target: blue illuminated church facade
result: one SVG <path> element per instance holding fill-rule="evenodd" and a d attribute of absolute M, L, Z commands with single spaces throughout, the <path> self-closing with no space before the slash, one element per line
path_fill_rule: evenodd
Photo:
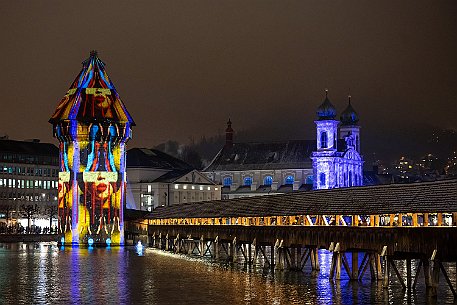
<path fill-rule="evenodd" d="M 360 134 L 359 117 L 351 104 L 350 96 L 346 108 L 341 114 L 338 121 L 336 109 L 330 101 L 326 90 L 324 102 L 317 108 L 316 133 L 316 138 L 305 140 L 291 140 L 275 142 L 248 142 L 242 143 L 234 141 L 234 132 L 231 121 L 227 121 L 226 138 L 226 143 L 203 172 L 211 181 L 222 186 L 222 199 L 280 194 L 293 192 L 356 186 L 363 186 L 363 159 L 360 153 Z"/>
<path fill-rule="evenodd" d="M 328 97 L 327 89 L 324 101 L 317 109 L 316 132 L 316 149 L 311 155 L 313 170 L 313 189 L 327 189 L 343 187 L 359 186 L 363 185 L 363 159 L 360 153 L 360 127 L 358 124 L 359 119 L 358 115 L 351 105 L 351 96 L 348 97 L 348 105 L 341 115 L 339 120 L 336 119 L 337 113 L 336 109 L 330 101 Z"/>

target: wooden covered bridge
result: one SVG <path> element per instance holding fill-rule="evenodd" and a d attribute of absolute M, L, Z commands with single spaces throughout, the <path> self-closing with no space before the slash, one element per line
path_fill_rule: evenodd
<path fill-rule="evenodd" d="M 248 264 L 262 263 L 271 268 L 301 270 L 309 261 L 313 270 L 319 270 L 318 249 L 324 248 L 334 252 L 329 277 L 339 280 L 343 269 L 351 280 L 361 279 L 369 269 L 372 280 L 383 280 L 387 288 L 391 269 L 405 289 L 415 288 L 422 268 L 426 286 L 435 291 L 441 273 L 456 297 L 454 285 L 443 264 L 457 263 L 457 180 L 446 180 L 437 182 L 410 184 L 346 188 L 268 196 L 194 203 L 158 208 L 147 216 L 149 242 L 152 246 L 176 252 L 182 252 L 223 258 Z M 395 262 L 399 260 L 406 260 L 406 277 L 402 277 Z M 411 266 L 413 262 L 418 264 L 413 276 Z M 350 262 L 346 255 L 349 251 L 352 255 Z M 358 258 L 359 254 L 364 255 L 360 263 Z"/>

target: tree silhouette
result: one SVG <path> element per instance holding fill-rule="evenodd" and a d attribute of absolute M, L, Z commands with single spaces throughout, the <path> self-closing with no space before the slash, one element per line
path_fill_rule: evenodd
<path fill-rule="evenodd" d="M 23 217 L 27 218 L 28 224 L 28 230 L 30 233 L 31 219 L 33 219 L 40 211 L 40 209 L 38 205 L 36 204 L 30 204 L 26 205 L 22 205 L 20 210 Z"/>
<path fill-rule="evenodd" d="M 56 205 L 49 205 L 51 206 L 47 206 L 45 210 L 47 214 L 48 216 L 49 214 L 49 229 L 53 228 L 52 227 L 52 222 L 53 218 L 57 215 L 58 209 Z"/>

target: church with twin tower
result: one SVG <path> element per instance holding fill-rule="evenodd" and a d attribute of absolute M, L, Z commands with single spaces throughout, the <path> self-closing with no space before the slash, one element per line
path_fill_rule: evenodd
<path fill-rule="evenodd" d="M 359 186 L 363 185 L 363 159 L 360 154 L 360 127 L 358 124 L 359 119 L 357 114 L 351 104 L 351 96 L 348 96 L 348 107 L 341 113 L 340 120 L 336 120 L 336 108 L 333 106 L 328 97 L 328 92 L 326 89 L 324 102 L 317 108 L 316 133 L 316 149 L 310 156 L 313 166 L 313 189 L 324 189 L 355 186 Z"/>

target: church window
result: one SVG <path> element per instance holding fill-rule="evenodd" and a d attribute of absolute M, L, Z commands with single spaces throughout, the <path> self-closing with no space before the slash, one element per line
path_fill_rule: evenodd
<path fill-rule="evenodd" d="M 223 182 L 223 186 L 231 186 L 232 184 L 232 177 L 228 176 L 230 177 L 224 177 Z"/>
<path fill-rule="evenodd" d="M 314 182 L 314 178 L 313 175 L 308 175 L 310 176 L 307 176 L 306 180 L 306 184 L 311 184 L 311 186 Z"/>
<path fill-rule="evenodd" d="M 349 186 L 350 186 L 354 185 L 352 183 L 352 173 L 350 170 L 349 175 Z"/>
<path fill-rule="evenodd" d="M 321 186 L 325 186 L 326 184 L 326 175 L 325 173 L 321 173 L 320 176 L 320 182 Z"/>
<path fill-rule="evenodd" d="M 327 140 L 328 142 L 327 132 L 322 132 L 321 135 L 321 148 L 327 148 Z"/>
<path fill-rule="evenodd" d="M 266 176 L 264 179 L 264 185 L 272 185 L 273 181 L 273 180 L 272 176 Z"/>
<path fill-rule="evenodd" d="M 290 185 L 294 183 L 294 177 L 292 175 L 288 175 L 285 179 L 285 183 L 286 185 Z"/>
<path fill-rule="evenodd" d="M 245 177 L 244 180 L 244 185 L 247 186 L 251 186 L 252 184 L 252 177 Z"/>

